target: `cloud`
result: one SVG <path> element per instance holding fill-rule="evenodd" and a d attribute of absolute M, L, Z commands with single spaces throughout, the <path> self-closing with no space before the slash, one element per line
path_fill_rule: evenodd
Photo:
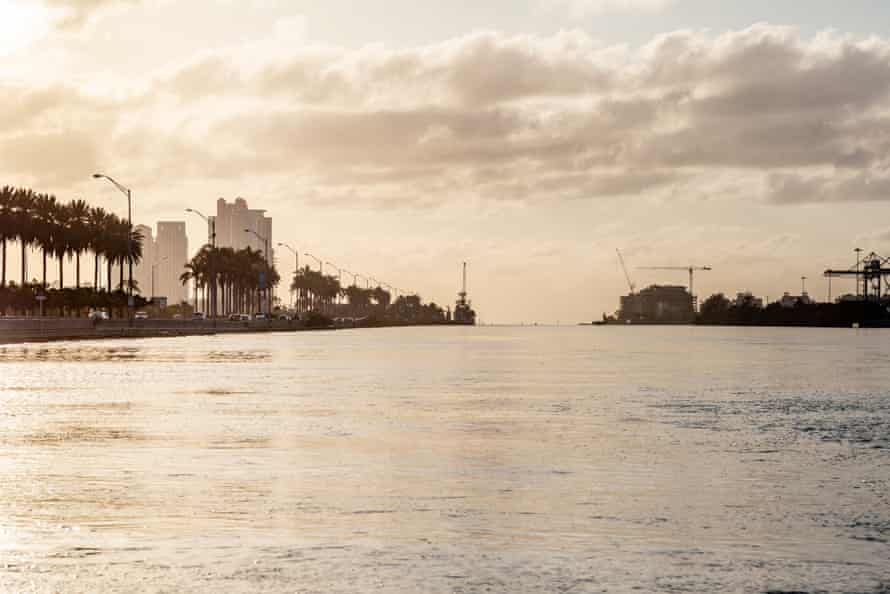
<path fill-rule="evenodd" d="M 107 9 L 116 6 L 133 5 L 141 0 L 30 0 L 34 4 L 42 4 L 53 12 L 55 26 L 62 30 L 77 30 L 98 14 Z"/>
<path fill-rule="evenodd" d="M 321 203 L 431 206 L 461 200 L 540 202 L 567 200 L 713 194 L 715 178 L 732 179 L 732 196 L 759 197 L 776 204 L 887 199 L 890 138 L 890 41 L 882 38 L 859 39 L 830 33 L 803 40 L 795 29 L 763 24 L 719 35 L 684 30 L 658 36 L 637 50 L 603 45 L 582 32 L 569 31 L 547 36 L 478 32 L 436 44 L 403 49 L 370 46 L 354 49 L 306 44 L 276 44 L 273 51 L 239 47 L 207 52 L 151 76 L 138 94 L 110 99 L 69 87 L 15 89 L 0 116 L 0 142 L 29 138 L 73 140 L 87 160 L 127 160 L 134 176 L 222 180 L 262 176 L 293 180 L 293 190 Z M 57 180 L 66 179 L 55 160 L 0 160 L 0 172 Z M 299 35 L 299 19 L 282 27 Z M 103 146 L 84 149 L 85 139 L 92 139 Z M 93 0 L 80 6 L 98 8 L 103 3 Z"/>
<path fill-rule="evenodd" d="M 675 0 L 542 0 L 542 6 L 551 10 L 567 10 L 572 16 L 577 17 L 625 12 L 642 13 L 656 13 L 661 12 L 675 3 Z"/>
<path fill-rule="evenodd" d="M 813 176 L 809 177 L 798 174 L 774 174 L 769 177 L 767 188 L 767 194 L 770 201 L 780 204 L 844 202 L 890 201 L 890 173 L 884 172 L 878 173 L 869 171 L 851 175 Z"/>

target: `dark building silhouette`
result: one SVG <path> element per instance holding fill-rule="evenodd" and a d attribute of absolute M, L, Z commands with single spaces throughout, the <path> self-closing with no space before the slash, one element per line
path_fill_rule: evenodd
<path fill-rule="evenodd" d="M 625 322 L 690 322 L 694 320 L 694 302 L 692 297 L 685 287 L 668 285 L 653 285 L 638 292 L 621 297 L 618 319 Z"/>

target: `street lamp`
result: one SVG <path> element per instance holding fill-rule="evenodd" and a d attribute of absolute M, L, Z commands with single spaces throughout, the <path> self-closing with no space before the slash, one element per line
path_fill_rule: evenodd
<path fill-rule="evenodd" d="M 352 275 L 353 277 L 353 286 L 357 286 L 357 278 L 360 276 L 355 273 L 344 269 L 341 271 L 347 273 L 347 275 Z"/>
<path fill-rule="evenodd" d="M 264 255 L 266 262 L 267 268 L 269 268 L 269 261 L 270 257 L 269 250 L 269 239 L 263 236 L 251 229 L 245 228 L 244 232 L 252 234 L 262 241 L 264 242 L 265 249 L 264 250 Z M 268 279 L 266 279 L 266 283 L 267 309 L 266 313 L 271 315 L 271 292 L 268 286 Z"/>
<path fill-rule="evenodd" d="M 101 173 L 94 173 L 92 177 L 96 179 L 104 179 L 112 184 L 127 197 L 128 205 L 128 238 L 127 236 L 129 269 L 128 280 L 128 305 L 129 317 L 132 322 L 132 311 L 134 304 L 132 291 L 133 285 L 133 257 L 132 234 L 132 193 L 130 189 L 119 183 L 111 177 Z"/>
<path fill-rule="evenodd" d="M 311 258 L 317 262 L 319 266 L 319 271 L 322 275 L 323 273 L 323 261 L 310 253 L 306 252 L 304 255 Z"/>
<path fill-rule="evenodd" d="M 277 245 L 279 247 L 283 247 L 287 249 L 294 254 L 295 258 L 295 271 L 299 271 L 299 254 L 297 250 L 288 244 L 279 242 Z"/>
<path fill-rule="evenodd" d="M 151 267 L 151 298 L 153 302 L 155 298 L 155 278 L 156 270 L 159 264 L 168 260 L 169 260 L 169 257 L 165 257 L 160 260 L 153 263 Z"/>
<path fill-rule="evenodd" d="M 195 214 L 203 219 L 208 224 L 208 240 L 211 250 L 208 258 L 208 262 L 210 281 L 210 294 L 211 303 L 209 315 L 214 320 L 217 316 L 217 286 L 215 275 L 215 266 L 214 266 L 216 242 L 215 219 L 205 215 L 196 209 L 188 208 L 184 210 L 189 213 Z"/>
<path fill-rule="evenodd" d="M 326 264 L 337 271 L 337 277 L 338 285 L 342 286 L 341 280 L 342 274 L 342 270 L 331 262 L 326 262 Z M 339 294 L 335 297 L 337 305 L 339 304 L 340 298 Z"/>
<path fill-rule="evenodd" d="M 299 270 L 299 255 L 298 250 L 286 243 L 280 242 L 276 245 L 279 247 L 283 247 L 287 249 L 294 254 L 295 258 L 295 270 L 294 274 L 295 278 Z M 296 306 L 296 291 L 294 291 L 294 306 Z"/>

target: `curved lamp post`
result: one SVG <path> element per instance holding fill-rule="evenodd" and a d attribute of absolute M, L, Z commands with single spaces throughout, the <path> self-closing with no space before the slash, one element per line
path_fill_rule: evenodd
<path fill-rule="evenodd" d="M 204 220 L 208 226 L 208 243 L 212 249 L 208 263 L 209 269 L 210 282 L 211 304 L 209 314 L 213 320 L 217 317 L 217 286 L 215 275 L 215 267 L 214 265 L 216 242 L 215 219 L 207 216 L 196 209 L 188 208 L 184 210 L 189 213 L 195 214 Z"/>
<path fill-rule="evenodd" d="M 332 268 L 337 271 L 337 277 L 338 285 L 340 285 L 342 290 L 342 284 L 341 280 L 342 276 L 342 270 L 337 266 L 329 261 L 325 263 Z M 340 296 L 339 292 L 335 299 L 338 306 L 340 301 Z"/>
<path fill-rule="evenodd" d="M 283 247 L 289 250 L 295 257 L 295 269 L 294 273 L 295 277 L 299 270 L 299 252 L 294 248 L 288 244 L 280 241 L 277 245 L 279 247 Z M 296 291 L 293 291 L 294 297 L 294 304 L 295 308 L 297 299 L 296 296 Z"/>
<path fill-rule="evenodd" d="M 245 228 L 244 232 L 253 234 L 255 236 L 264 243 L 264 256 L 268 269 L 270 266 L 269 239 L 261 235 L 257 232 L 251 229 Z M 269 279 L 266 279 L 266 313 L 271 315 L 271 290 L 268 284 Z"/>
<path fill-rule="evenodd" d="M 134 304 L 132 291 L 133 285 L 133 269 L 132 222 L 132 193 L 130 189 L 124 186 L 111 177 L 101 173 L 94 173 L 92 177 L 96 179 L 104 179 L 113 185 L 127 197 L 128 207 L 128 235 L 127 239 L 128 247 L 128 260 L 129 268 L 127 293 L 128 297 L 128 314 L 131 322 L 133 318 L 133 308 Z"/>
<path fill-rule="evenodd" d="M 152 274 L 151 277 L 151 298 L 153 302 L 155 298 L 155 276 L 158 265 L 164 262 L 169 260 L 169 256 L 168 256 L 161 259 L 162 260 L 157 260 L 152 264 L 151 269 Z"/>
<path fill-rule="evenodd" d="M 322 275 L 323 273 L 323 261 L 312 254 L 307 252 L 304 255 L 311 258 L 317 262 L 319 266 L 319 271 Z"/>

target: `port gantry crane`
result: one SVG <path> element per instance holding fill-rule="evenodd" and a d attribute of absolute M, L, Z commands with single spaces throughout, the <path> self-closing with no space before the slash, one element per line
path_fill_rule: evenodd
<path fill-rule="evenodd" d="M 691 265 L 689 266 L 665 266 L 641 267 L 642 270 L 680 271 L 686 271 L 689 275 L 689 293 L 693 300 L 693 309 L 696 309 L 696 300 L 693 288 L 694 288 L 694 276 L 695 272 L 708 271 L 714 270 L 709 266 L 697 266 Z"/>
<path fill-rule="evenodd" d="M 890 258 L 885 258 L 873 252 L 863 259 L 858 258 L 862 251 L 857 249 L 857 263 L 855 269 L 839 270 L 826 269 L 824 276 L 828 278 L 846 278 L 855 277 L 857 285 L 857 296 L 865 300 L 880 301 L 890 298 Z"/>

